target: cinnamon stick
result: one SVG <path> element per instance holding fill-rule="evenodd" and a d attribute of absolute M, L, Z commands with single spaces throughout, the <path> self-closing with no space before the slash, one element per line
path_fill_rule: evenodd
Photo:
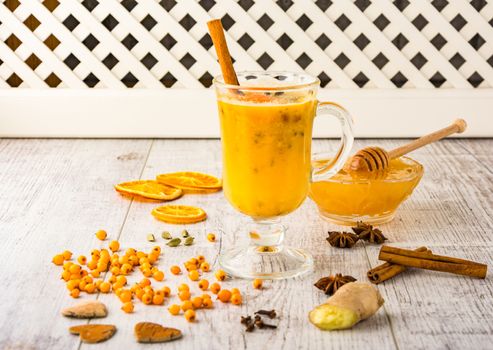
<path fill-rule="evenodd" d="M 387 262 L 376 267 L 371 269 L 367 272 L 367 276 L 372 284 L 378 284 L 383 282 L 405 271 L 408 267 L 392 263 Z M 429 250 L 425 247 L 420 247 L 414 250 L 418 252 L 423 252 Z"/>
<path fill-rule="evenodd" d="M 444 256 L 435 255 L 428 251 L 420 252 L 387 246 L 382 246 L 378 258 L 381 260 L 408 267 L 412 267 L 438 271 L 480 278 L 485 278 L 487 270 L 487 265 L 467 260 Z"/>
<path fill-rule="evenodd" d="M 214 19 L 207 23 L 210 35 L 217 54 L 223 77 L 225 83 L 232 85 L 239 85 L 236 73 L 233 66 L 232 61 L 224 34 L 224 30 L 220 19 Z"/>

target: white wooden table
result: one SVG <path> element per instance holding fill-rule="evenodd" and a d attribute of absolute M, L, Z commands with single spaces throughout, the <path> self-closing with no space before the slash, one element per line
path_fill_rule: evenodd
<path fill-rule="evenodd" d="M 113 185 L 126 180 L 154 178 L 157 173 L 182 170 L 195 170 L 220 175 L 220 146 L 217 140 L 41 140 L 1 139 L 0 144 L 0 280 L 1 285 L 0 322 L 0 349 L 134 349 L 144 347 L 133 340 L 133 325 L 140 321 L 151 321 L 183 329 L 182 340 L 148 347 L 172 349 L 369 349 L 491 349 L 493 345 L 493 282 L 490 272 L 485 280 L 481 280 L 427 271 L 410 271 L 378 286 L 386 301 L 377 315 L 350 330 L 335 332 L 321 332 L 307 322 L 307 313 L 312 307 L 324 301 L 327 297 L 311 285 L 320 277 L 339 272 L 352 275 L 365 282 L 367 269 L 377 265 L 378 246 L 359 245 L 351 250 L 331 248 L 325 240 L 327 230 L 339 228 L 320 219 L 312 202 L 307 200 L 301 208 L 284 219 L 289 226 L 287 243 L 309 249 L 315 257 L 315 272 L 307 277 L 266 283 L 263 291 L 253 290 L 248 281 L 234 280 L 224 283 L 230 287 L 240 287 L 244 295 L 244 304 L 240 307 L 216 303 L 214 310 L 198 312 L 198 322 L 190 325 L 181 317 L 170 316 L 165 306 L 145 306 L 137 301 L 135 314 L 124 314 L 115 295 L 85 295 L 80 299 L 97 298 L 106 303 L 109 309 L 109 317 L 98 321 L 116 325 L 119 331 L 107 342 L 96 345 L 81 344 L 77 337 L 68 333 L 68 326 L 86 322 L 60 317 L 60 309 L 74 302 L 59 277 L 60 269 L 50 262 L 53 255 L 67 249 L 79 254 L 89 255 L 91 249 L 105 247 L 109 242 L 99 242 L 93 234 L 99 229 L 107 230 L 111 239 L 118 239 L 123 247 L 148 249 L 153 245 L 145 240 L 148 233 L 154 233 L 164 248 L 160 265 L 167 273 L 166 285 L 174 286 L 186 279 L 170 275 L 168 267 L 202 252 L 212 263 L 222 248 L 232 245 L 239 237 L 234 237 L 234 228 L 247 220 L 233 210 L 221 194 L 182 197 L 176 202 L 202 206 L 210 216 L 206 222 L 185 227 L 196 237 L 196 245 L 169 249 L 159 235 L 165 229 L 177 234 L 184 228 L 159 222 L 149 214 L 156 204 L 139 202 L 123 198 L 113 190 Z M 426 245 L 435 252 L 478 261 L 493 266 L 493 140 L 448 140 L 415 152 L 414 157 L 425 165 L 424 178 L 412 197 L 402 205 L 395 220 L 381 227 L 392 245 L 410 248 Z M 245 333 L 239 315 L 251 314 L 260 308 L 275 308 L 280 314 L 279 329 Z M 206 231 L 217 231 L 221 240 L 214 245 L 205 240 Z M 335 141 L 315 141 L 314 150 L 336 147 Z M 405 142 L 399 139 L 377 142 L 388 148 Z M 138 271 L 131 280 L 143 278 Z M 357 147 L 369 141 L 359 141 Z"/>

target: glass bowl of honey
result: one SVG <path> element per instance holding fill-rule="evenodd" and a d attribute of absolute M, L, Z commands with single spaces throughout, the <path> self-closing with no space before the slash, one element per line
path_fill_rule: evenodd
<path fill-rule="evenodd" d="M 389 167 L 384 173 L 378 174 L 363 172 L 357 172 L 353 173 L 342 170 L 327 181 L 312 182 L 310 185 L 309 196 L 317 204 L 321 217 L 331 222 L 341 225 L 354 225 L 359 221 L 371 224 L 381 224 L 391 221 L 394 217 L 397 209 L 403 201 L 409 197 L 422 178 L 424 170 L 420 163 L 408 157 L 401 157 L 390 161 Z M 315 160 L 316 166 L 318 166 L 331 160 Z"/>

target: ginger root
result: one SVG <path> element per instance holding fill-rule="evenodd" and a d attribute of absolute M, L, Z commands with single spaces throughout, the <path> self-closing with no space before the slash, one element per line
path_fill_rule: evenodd
<path fill-rule="evenodd" d="M 327 302 L 314 308 L 309 314 L 310 322 L 322 330 L 333 330 L 350 328 L 360 321 L 368 318 L 377 312 L 380 307 L 384 302 L 378 290 L 370 284 L 357 282 L 352 282 L 344 285 L 336 291 L 336 293 L 327 300 Z"/>

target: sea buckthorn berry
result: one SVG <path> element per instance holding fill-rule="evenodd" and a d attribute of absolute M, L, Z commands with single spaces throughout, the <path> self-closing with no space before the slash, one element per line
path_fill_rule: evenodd
<path fill-rule="evenodd" d="M 153 273 L 153 278 L 157 281 L 163 281 L 165 276 L 164 277 L 164 272 L 160 271 L 157 271 Z"/>
<path fill-rule="evenodd" d="M 70 267 L 73 263 L 74 262 L 66 261 L 63 264 L 63 269 L 68 271 Z"/>
<path fill-rule="evenodd" d="M 199 262 L 198 259 L 194 258 L 192 258 L 187 261 L 187 262 L 194 265 L 198 265 Z"/>
<path fill-rule="evenodd" d="M 165 297 L 164 292 L 162 289 L 160 290 L 156 290 L 154 293 L 154 295 L 160 295 L 164 298 Z"/>
<path fill-rule="evenodd" d="M 232 294 L 241 294 L 240 290 L 237 288 L 232 288 L 231 291 Z"/>
<path fill-rule="evenodd" d="M 165 297 L 169 297 L 171 294 L 171 289 L 167 286 L 165 286 L 162 288 L 163 294 Z"/>
<path fill-rule="evenodd" d="M 200 256 L 196 256 L 198 257 L 196 258 L 199 263 L 200 264 L 204 262 L 205 262 L 205 257 L 202 255 L 198 255 Z"/>
<path fill-rule="evenodd" d="M 122 267 L 124 264 L 128 264 L 129 258 L 127 255 L 123 255 L 118 258 L 118 261 Z"/>
<path fill-rule="evenodd" d="M 147 259 L 148 259 L 149 263 L 153 264 L 157 261 L 159 257 L 155 254 L 150 254 Z"/>
<path fill-rule="evenodd" d="M 218 294 L 217 298 L 222 302 L 225 303 L 229 302 L 232 296 L 232 292 L 226 289 L 222 289 Z"/>
<path fill-rule="evenodd" d="M 160 294 L 155 294 L 153 297 L 153 304 L 156 305 L 162 305 L 164 302 L 164 296 Z"/>
<path fill-rule="evenodd" d="M 108 263 L 103 261 L 99 261 L 97 265 L 97 268 L 96 269 L 101 272 L 104 272 L 108 270 Z"/>
<path fill-rule="evenodd" d="M 135 292 L 136 297 L 140 300 L 142 300 L 142 298 L 145 293 L 146 292 L 142 289 L 137 289 Z"/>
<path fill-rule="evenodd" d="M 147 254 L 141 251 L 137 251 L 136 254 L 139 259 L 144 258 L 142 257 L 147 257 Z"/>
<path fill-rule="evenodd" d="M 93 278 L 90 276 L 85 276 L 81 279 L 87 283 L 91 283 L 93 282 Z"/>
<path fill-rule="evenodd" d="M 146 277 L 150 277 L 152 276 L 152 272 L 151 269 L 144 269 L 142 272 L 142 274 Z"/>
<path fill-rule="evenodd" d="M 204 291 L 208 289 L 209 284 L 208 280 L 204 279 L 203 279 L 199 281 L 198 286 L 201 290 L 205 290 Z"/>
<path fill-rule="evenodd" d="M 146 266 L 143 264 L 149 264 L 150 266 L 149 258 L 148 260 L 147 256 L 139 258 L 139 265 L 142 266 Z"/>
<path fill-rule="evenodd" d="M 151 281 L 147 278 L 143 278 L 139 283 L 140 286 L 142 287 L 149 286 L 151 285 Z"/>
<path fill-rule="evenodd" d="M 189 272 L 188 276 L 190 279 L 190 280 L 194 281 L 198 281 L 200 277 L 199 272 L 197 270 L 193 270 Z"/>
<path fill-rule="evenodd" d="M 210 291 L 214 294 L 218 294 L 221 289 L 221 287 L 218 283 L 214 283 L 209 287 Z"/>
<path fill-rule="evenodd" d="M 205 293 L 203 295 L 202 293 L 202 297 L 201 295 L 202 299 L 206 300 L 204 299 L 211 299 L 211 296 L 209 294 Z"/>
<path fill-rule="evenodd" d="M 195 264 L 188 262 L 187 261 L 184 265 L 187 271 L 197 270 L 198 266 Z"/>
<path fill-rule="evenodd" d="M 152 287 L 153 286 L 145 286 L 143 289 L 145 292 L 146 293 L 153 295 L 154 295 L 154 291 Z"/>
<path fill-rule="evenodd" d="M 175 316 L 179 314 L 181 309 L 179 305 L 175 304 L 173 304 L 168 307 L 168 310 L 171 315 L 175 315 Z"/>
<path fill-rule="evenodd" d="M 96 289 L 96 287 L 94 283 L 87 283 L 84 289 L 85 291 L 86 292 L 90 294 L 94 293 Z"/>
<path fill-rule="evenodd" d="M 70 278 L 71 275 L 69 271 L 63 271 L 61 275 L 61 279 L 62 279 L 67 282 L 71 279 Z"/>
<path fill-rule="evenodd" d="M 80 290 L 76 288 L 75 288 L 71 290 L 70 293 L 71 297 L 76 298 L 78 298 L 80 295 Z"/>
<path fill-rule="evenodd" d="M 132 265 L 128 263 L 124 263 L 121 267 L 120 269 L 121 273 L 126 275 L 130 273 L 132 270 Z"/>
<path fill-rule="evenodd" d="M 178 287 L 178 291 L 185 291 L 183 290 L 189 291 L 189 287 L 188 284 L 184 283 L 182 285 L 181 283 Z"/>
<path fill-rule="evenodd" d="M 73 291 L 71 290 L 78 288 L 79 283 L 80 281 L 75 280 L 71 280 L 67 282 L 66 286 L 69 291 Z"/>
<path fill-rule="evenodd" d="M 72 264 L 69 269 L 69 272 L 72 274 L 78 274 L 81 272 L 81 268 L 80 265 L 74 264 Z"/>
<path fill-rule="evenodd" d="M 72 252 L 71 252 L 67 250 L 66 250 L 61 254 L 65 260 L 70 260 L 72 256 Z"/>
<path fill-rule="evenodd" d="M 116 283 L 121 284 L 123 286 L 127 284 L 127 280 L 125 276 L 121 276 L 121 275 L 116 277 Z"/>
<path fill-rule="evenodd" d="M 185 311 L 189 310 L 194 308 L 194 306 L 192 302 L 193 301 L 187 300 L 186 300 L 182 302 L 181 307 L 182 310 Z"/>
<path fill-rule="evenodd" d="M 114 240 L 109 243 L 109 249 L 113 252 L 117 252 L 119 250 L 120 246 L 119 242 Z"/>
<path fill-rule="evenodd" d="M 158 246 L 154 246 L 151 251 L 154 254 L 158 254 L 158 256 L 161 252 L 161 248 Z"/>
<path fill-rule="evenodd" d="M 202 298 L 197 296 L 198 297 L 194 297 L 191 301 L 191 304 L 192 302 L 194 308 L 196 309 L 201 308 L 203 303 L 203 299 Z"/>
<path fill-rule="evenodd" d="M 108 279 L 108 282 L 112 284 L 116 282 L 117 280 L 117 276 L 113 275 Z"/>
<path fill-rule="evenodd" d="M 60 266 L 63 265 L 65 259 L 63 255 L 62 254 L 58 254 L 53 257 L 52 262 L 56 265 Z"/>
<path fill-rule="evenodd" d="M 88 271 L 84 270 L 81 270 L 80 272 L 80 276 L 83 277 L 84 277 L 88 275 Z"/>
<path fill-rule="evenodd" d="M 237 293 L 233 294 L 232 293 L 231 299 L 231 303 L 235 305 L 241 305 L 242 303 L 242 299 L 241 294 Z"/>
<path fill-rule="evenodd" d="M 174 265 L 172 266 L 171 266 L 170 270 L 172 274 L 177 275 L 181 273 L 181 270 L 179 266 L 175 265 Z"/>
<path fill-rule="evenodd" d="M 85 265 L 87 262 L 87 258 L 85 256 L 81 255 L 80 255 L 77 260 L 80 265 Z"/>
<path fill-rule="evenodd" d="M 207 240 L 210 242 L 215 242 L 216 238 L 216 237 L 214 233 L 211 233 L 207 234 Z"/>
<path fill-rule="evenodd" d="M 120 274 L 120 268 L 116 266 L 112 266 L 114 267 L 111 267 L 110 272 L 114 275 L 116 276 Z"/>
<path fill-rule="evenodd" d="M 132 292 L 129 290 L 124 290 L 120 293 L 119 297 L 121 301 L 125 303 L 126 302 L 130 302 L 132 299 Z"/>
<path fill-rule="evenodd" d="M 217 270 L 214 275 L 215 275 L 216 279 L 219 281 L 223 281 L 225 280 L 227 276 L 225 272 L 222 270 Z"/>
<path fill-rule="evenodd" d="M 203 262 L 202 264 L 201 262 L 200 268 L 203 272 L 207 272 L 210 271 L 210 264 L 207 262 Z"/>
<path fill-rule="evenodd" d="M 148 269 L 151 270 L 152 267 L 150 263 L 146 262 L 145 262 L 141 264 L 140 263 L 139 267 L 141 271 Z"/>
<path fill-rule="evenodd" d="M 142 297 L 142 302 L 147 305 L 151 304 L 153 299 L 153 296 L 151 294 L 147 293 L 145 293 Z"/>
<path fill-rule="evenodd" d="M 254 279 L 252 283 L 253 284 L 253 288 L 257 289 L 261 289 L 262 287 L 263 281 L 260 279 Z"/>
<path fill-rule="evenodd" d="M 87 263 L 87 267 L 91 270 L 96 270 L 97 268 L 97 260 L 91 260 Z"/>
<path fill-rule="evenodd" d="M 184 314 L 185 319 L 189 322 L 194 322 L 196 318 L 196 315 L 194 310 L 190 309 L 191 310 L 187 310 Z"/>
<path fill-rule="evenodd" d="M 60 266 L 62 266 L 65 259 L 62 254 L 56 254 L 51 261 L 53 262 L 53 264 Z"/>
<path fill-rule="evenodd" d="M 206 299 L 203 299 L 203 303 L 202 304 L 204 308 L 212 308 L 213 304 L 213 303 L 212 299 L 208 298 L 204 298 Z"/>
<path fill-rule="evenodd" d="M 133 256 L 130 256 L 128 260 L 131 265 L 133 266 L 137 266 L 139 264 L 139 260 L 136 255 L 131 255 Z"/>
<path fill-rule="evenodd" d="M 134 304 L 130 301 L 124 303 L 121 308 L 125 313 L 132 313 L 134 309 Z"/>
<path fill-rule="evenodd" d="M 106 239 L 107 235 L 107 232 L 104 230 L 98 230 L 95 235 L 96 235 L 97 238 L 102 241 Z"/>
<path fill-rule="evenodd" d="M 187 290 L 183 290 L 178 293 L 178 296 L 182 301 L 189 300 L 191 296 L 191 293 Z"/>

